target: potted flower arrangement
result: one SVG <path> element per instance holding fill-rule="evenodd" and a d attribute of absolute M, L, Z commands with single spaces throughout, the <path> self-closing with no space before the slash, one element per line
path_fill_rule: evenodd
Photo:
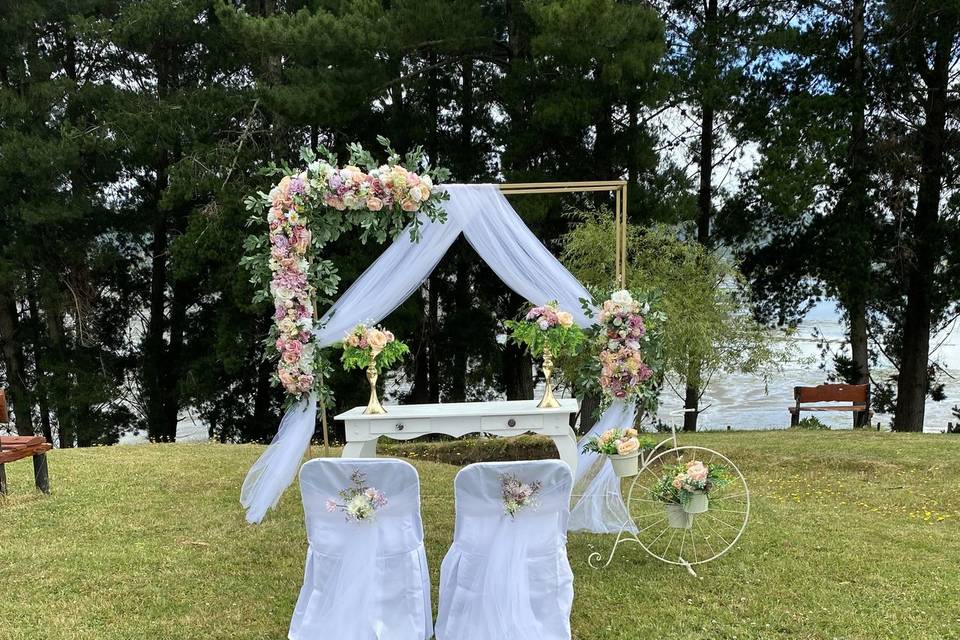
<path fill-rule="evenodd" d="M 607 430 L 598 436 L 592 436 L 583 447 L 583 451 L 589 451 L 608 456 L 618 477 L 629 477 L 637 475 L 639 471 L 639 458 L 642 452 L 650 450 L 655 446 L 653 442 L 649 437 L 639 438 L 637 430 L 632 428 L 619 429 L 619 428 Z"/>
<path fill-rule="evenodd" d="M 672 487 L 684 512 L 688 514 L 705 513 L 709 508 L 709 492 L 727 485 L 731 480 L 731 475 L 725 466 L 714 463 L 707 463 L 697 460 L 692 460 L 685 463 L 681 463 L 667 468 L 658 483 L 657 488 L 666 482 Z"/>
<path fill-rule="evenodd" d="M 371 327 L 361 323 L 345 335 L 341 345 L 343 349 L 342 362 L 345 370 L 356 369 L 366 369 L 366 376 L 370 385 L 370 398 L 364 414 L 382 414 L 387 413 L 378 400 L 376 386 L 380 371 L 391 366 L 410 351 L 405 344 L 397 340 L 392 332 L 378 327 Z"/>
<path fill-rule="evenodd" d="M 534 357 L 543 357 L 543 367 L 545 378 L 545 395 L 538 405 L 539 408 L 556 408 L 560 406 L 554 397 L 552 378 L 554 367 L 553 357 L 572 354 L 585 337 L 582 330 L 574 324 L 572 313 L 559 309 L 556 302 L 531 307 L 521 320 L 510 320 L 505 322 L 505 326 L 511 333 L 511 339 L 517 343 L 525 345 Z"/>
<path fill-rule="evenodd" d="M 654 500 L 664 503 L 669 527 L 677 529 L 690 529 L 693 521 L 693 516 L 685 511 L 681 503 L 680 490 L 674 486 L 673 481 L 676 473 L 665 473 L 658 480 L 651 491 Z M 675 466 L 670 470 L 677 471 Z"/>

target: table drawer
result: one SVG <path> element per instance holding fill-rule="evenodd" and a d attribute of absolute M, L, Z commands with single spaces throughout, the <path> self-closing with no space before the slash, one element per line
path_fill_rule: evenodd
<path fill-rule="evenodd" d="M 522 415 L 516 416 L 505 415 L 501 416 L 484 416 L 481 420 L 481 426 L 483 431 L 520 431 L 537 430 L 543 428 L 543 416 L 535 415 Z"/>
<path fill-rule="evenodd" d="M 397 418 L 395 419 L 379 419 L 370 421 L 370 433 L 377 435 L 406 434 L 409 433 L 424 434 L 431 433 L 431 419 L 427 418 L 419 418 L 409 419 Z"/>

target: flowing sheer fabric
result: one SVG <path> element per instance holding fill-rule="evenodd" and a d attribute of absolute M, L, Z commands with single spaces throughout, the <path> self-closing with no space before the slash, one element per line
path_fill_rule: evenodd
<path fill-rule="evenodd" d="M 621 482 L 607 457 L 593 452 L 583 451 L 583 446 L 590 437 L 613 428 L 624 428 L 633 425 L 636 415 L 636 405 L 618 401 L 611 405 L 579 443 L 580 452 L 573 494 L 573 506 L 571 510 L 569 526 L 569 531 L 587 531 L 597 533 L 617 533 L 622 529 L 636 531 L 621 494 Z"/>
<path fill-rule="evenodd" d="M 423 220 L 420 242 L 414 244 L 405 230 L 394 242 L 325 313 L 316 332 L 320 346 L 328 346 L 338 342 L 350 328 L 363 321 L 379 322 L 417 290 L 461 232 L 507 286 L 530 301 L 539 304 L 553 300 L 573 314 L 578 325 L 585 327 L 593 323 L 582 309 L 582 300 L 590 299 L 589 293 L 543 245 L 526 226 L 496 185 L 446 185 L 450 198 L 445 204 L 448 220 L 444 223 Z M 315 395 L 289 409 L 273 442 L 250 470 L 241 490 L 241 504 L 245 507 L 247 520 L 252 523 L 260 522 L 291 483 L 315 429 L 317 408 Z M 590 485 L 583 495 L 605 496 L 614 489 L 608 481 L 596 488 Z M 607 531 L 618 524 L 611 521 L 588 530 Z"/>
<path fill-rule="evenodd" d="M 429 576 L 424 549 L 417 473 L 409 463 L 388 459 L 315 459 L 303 465 L 300 478 L 309 546 L 306 560 L 303 585 L 293 615 L 288 636 L 290 640 L 315 640 L 320 637 L 340 640 L 425 640 L 433 635 Z M 364 472 L 367 487 L 374 487 L 384 493 L 388 501 L 370 520 L 348 520 L 343 512 L 326 510 L 326 501 L 331 498 L 340 501 L 338 493 L 351 485 L 351 476 L 356 469 Z"/>
<path fill-rule="evenodd" d="M 455 481 L 456 524 L 454 541 L 441 566 L 440 600 L 436 631 L 437 640 L 569 640 L 571 636 L 569 621 L 573 597 L 573 575 L 566 555 L 566 530 L 572 479 L 569 467 L 559 460 L 544 460 L 531 462 L 485 463 L 469 465 L 459 472 Z M 537 481 L 542 483 L 537 505 L 522 509 L 512 517 L 505 512 L 501 484 L 502 474 L 511 474 L 527 484 Z"/>

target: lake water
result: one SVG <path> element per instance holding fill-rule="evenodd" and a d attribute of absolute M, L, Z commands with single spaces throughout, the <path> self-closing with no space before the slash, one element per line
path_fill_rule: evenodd
<path fill-rule="evenodd" d="M 718 375 L 708 389 L 702 402 L 703 406 L 713 405 L 699 417 L 700 427 L 708 429 L 726 429 L 728 425 L 736 429 L 758 429 L 788 427 L 790 418 L 787 408 L 794 404 L 793 386 L 810 386 L 826 382 L 826 372 L 819 368 L 820 355 L 815 336 L 817 332 L 830 342 L 834 351 L 848 353 L 842 324 L 834 302 L 823 302 L 810 312 L 795 336 L 799 353 L 797 361 L 813 358 L 813 364 L 790 363 L 765 387 L 762 379 L 746 375 Z M 951 407 L 960 402 L 960 332 L 953 326 L 935 338 L 932 344 L 942 343 L 935 355 L 948 371 L 943 378 L 947 399 L 942 402 L 927 401 L 924 432 L 943 432 L 948 422 L 957 423 L 958 419 L 951 414 Z M 849 412 L 816 412 L 803 415 L 813 415 L 833 428 L 852 428 L 852 417 Z M 672 414 L 682 409 L 682 401 L 669 391 L 662 396 L 661 420 L 681 423 L 683 419 Z M 873 420 L 874 427 L 879 421 L 883 428 L 889 428 L 891 415 L 875 414 Z M 884 379 L 894 371 L 888 366 L 873 370 L 874 379 Z"/>
<path fill-rule="evenodd" d="M 826 381 L 826 372 L 819 368 L 819 351 L 815 335 L 820 334 L 838 351 L 846 350 L 843 326 L 833 302 L 823 302 L 811 311 L 792 339 L 798 348 L 797 362 L 790 363 L 765 385 L 761 378 L 742 374 L 717 374 L 711 383 L 701 405 L 710 407 L 700 415 L 699 426 L 703 429 L 759 429 L 782 428 L 789 426 L 790 418 L 787 408 L 794 404 L 793 386 L 812 386 Z M 947 399 L 941 403 L 928 400 L 926 409 L 925 432 L 943 432 L 948 422 L 958 423 L 958 419 L 951 414 L 951 407 L 960 402 L 960 331 L 952 327 L 936 338 L 933 344 L 943 342 L 937 352 L 938 359 L 948 370 L 944 378 Z M 662 395 L 662 405 L 659 418 L 668 423 L 682 424 L 682 417 L 676 414 L 682 407 L 682 401 L 668 388 Z M 181 421 L 178 431 L 178 441 L 202 441 L 207 439 L 206 425 L 190 418 Z M 852 417 L 849 412 L 819 412 L 812 415 L 834 428 L 852 428 Z M 873 419 L 874 426 L 879 422 L 883 428 L 889 428 L 890 415 L 877 414 Z M 123 443 L 143 442 L 146 435 L 129 434 L 122 439 Z M 875 380 L 886 377 L 893 370 L 881 368 L 874 371 Z"/>

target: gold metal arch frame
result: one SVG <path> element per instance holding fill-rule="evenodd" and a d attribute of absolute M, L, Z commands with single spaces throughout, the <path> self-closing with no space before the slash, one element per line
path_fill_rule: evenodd
<path fill-rule="evenodd" d="M 526 183 L 505 183 L 498 186 L 505 195 L 576 193 L 596 192 L 600 191 L 613 192 L 615 197 L 614 215 L 615 219 L 615 240 L 616 246 L 615 263 L 616 281 L 621 288 L 626 287 L 627 227 L 627 182 L 622 180 L 610 181 L 550 182 Z"/>
<path fill-rule="evenodd" d="M 606 192 L 613 192 L 615 197 L 614 207 L 616 244 L 615 263 L 616 281 L 621 288 L 626 287 L 627 195 L 627 182 L 622 180 L 609 181 L 549 182 L 523 183 L 505 183 L 498 185 L 502 193 L 507 196 L 513 195 Z M 324 456 L 329 458 L 329 431 L 325 404 L 321 398 L 320 407 L 324 446 Z"/>

